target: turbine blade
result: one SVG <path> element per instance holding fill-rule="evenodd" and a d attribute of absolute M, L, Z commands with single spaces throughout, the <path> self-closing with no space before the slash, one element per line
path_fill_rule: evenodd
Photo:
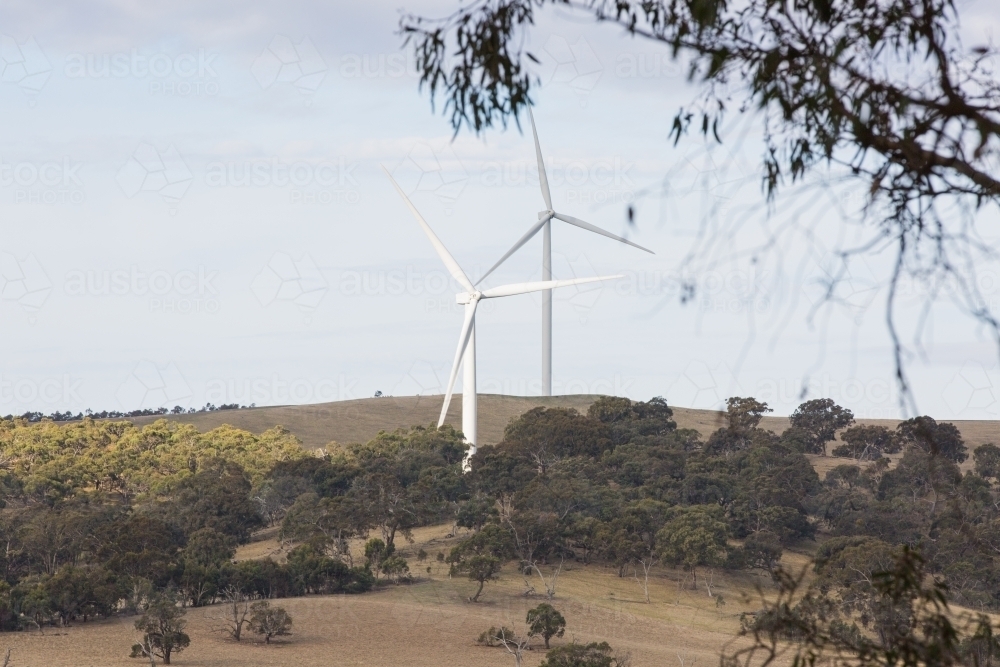
<path fill-rule="evenodd" d="M 542 195 L 546 205 L 547 210 L 552 210 L 551 196 L 548 182 L 537 133 L 530 106 L 528 108 L 529 118 L 531 123 L 534 141 L 539 174 L 539 179 Z"/>
<path fill-rule="evenodd" d="M 478 302 L 474 301 L 471 308 L 466 309 L 465 317 L 451 371 L 442 409 L 440 415 L 438 425 L 439 428 L 443 425 L 449 408 L 459 368 L 462 362 L 462 358 L 469 341 Z"/>
<path fill-rule="evenodd" d="M 563 287 L 600 281 L 623 278 L 623 274 L 615 275 L 573 279 L 531 282 L 511 284 L 489 289 L 482 292 L 482 298 L 492 298 L 510 296 Z"/>
<path fill-rule="evenodd" d="M 606 231 L 596 226 L 574 217 L 558 213 L 554 213 L 554 217 L 567 223 L 618 241 L 637 248 L 651 254 L 655 254 L 654 252 L 646 248 L 635 243 Z"/>
<path fill-rule="evenodd" d="M 387 176 L 403 199 L 431 242 L 437 253 L 454 279 L 467 290 L 473 292 L 475 288 L 460 266 L 418 211 L 384 166 L 380 165 Z"/>
<path fill-rule="evenodd" d="M 511 248 L 476 282 L 476 286 L 484 280 L 507 259 L 526 243 L 542 228 L 549 218 L 545 218 L 531 227 L 526 234 L 519 239 L 515 245 Z"/>

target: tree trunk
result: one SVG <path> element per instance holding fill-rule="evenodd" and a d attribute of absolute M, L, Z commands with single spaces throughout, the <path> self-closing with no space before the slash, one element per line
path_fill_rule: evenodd
<path fill-rule="evenodd" d="M 480 580 L 477 592 L 469 600 L 474 603 L 479 601 L 478 600 L 484 587 L 484 580 Z"/>
<path fill-rule="evenodd" d="M 171 652 L 169 649 L 164 649 L 163 658 L 163 664 L 167 665 L 171 664 L 170 660 L 170 656 Z"/>
<path fill-rule="evenodd" d="M 544 636 L 544 642 L 545 648 L 547 651 L 550 647 L 549 646 L 550 637 L 548 636 Z"/>

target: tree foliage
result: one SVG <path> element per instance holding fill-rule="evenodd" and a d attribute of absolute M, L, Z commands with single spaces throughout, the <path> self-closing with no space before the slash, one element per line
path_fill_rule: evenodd
<path fill-rule="evenodd" d="M 554 637 L 562 637 L 566 627 L 566 621 L 562 614 L 551 605 L 547 603 L 542 603 L 527 612 L 526 621 L 528 625 L 530 635 L 543 637 L 545 649 L 549 649 L 550 639 Z"/>
<path fill-rule="evenodd" d="M 459 4 L 441 19 L 404 14 L 399 32 L 414 53 L 422 87 L 428 89 L 433 104 L 441 100 L 456 134 L 464 125 L 477 133 L 521 117 L 540 81 L 536 67 L 545 56 L 529 47 L 538 16 L 545 7 L 567 8 L 622 29 L 629 36 L 657 44 L 687 68 L 689 78 L 698 84 L 698 96 L 674 115 L 671 134 L 676 141 L 691 131 L 720 142 L 726 113 L 756 111 L 760 118 L 764 142 L 761 158 L 762 185 L 769 197 L 818 168 L 831 166 L 859 182 L 868 194 L 869 238 L 842 252 L 843 274 L 851 255 L 888 247 L 895 251 L 887 309 L 899 384 L 906 397 L 909 390 L 895 318 L 896 289 L 906 274 L 927 287 L 931 299 L 949 290 L 960 308 L 997 334 L 998 322 L 978 290 L 977 259 L 993 257 L 992 248 L 980 238 L 971 212 L 999 201 L 1000 185 L 994 166 L 1000 149 L 1000 110 L 993 44 L 963 45 L 960 39 L 960 5 L 952 0 L 898 0 L 891 2 L 857 2 L 748 0 L 744 2 L 651 0 L 493 0 Z M 732 243 L 724 230 L 717 245 Z"/>
<path fill-rule="evenodd" d="M 249 628 L 254 633 L 264 637 L 265 643 L 269 645 L 271 638 L 290 635 L 293 622 L 291 617 L 284 608 L 272 605 L 268 600 L 260 600 L 251 605 Z"/>
<path fill-rule="evenodd" d="M 141 643 L 133 647 L 133 654 L 139 646 L 140 654 L 143 650 L 150 651 L 157 657 L 162 658 L 164 664 L 171 665 L 171 656 L 187 648 L 190 644 L 190 638 L 184 631 L 186 623 L 183 618 L 185 610 L 179 606 L 176 596 L 168 592 L 155 595 L 142 615 L 135 623 L 135 628 L 144 634 Z"/>

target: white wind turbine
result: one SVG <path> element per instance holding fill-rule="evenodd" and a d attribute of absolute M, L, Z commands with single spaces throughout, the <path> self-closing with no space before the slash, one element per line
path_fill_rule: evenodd
<path fill-rule="evenodd" d="M 482 276 L 478 282 L 485 280 L 490 274 L 541 230 L 543 231 L 542 274 L 543 281 L 552 280 L 551 222 L 553 218 L 629 245 L 654 255 L 653 251 L 577 218 L 554 211 L 546 173 L 532 113 L 529 106 L 528 111 L 534 139 L 540 186 L 546 209 L 538 213 L 538 222 L 534 225 Z M 552 303 L 551 290 L 546 288 L 542 290 L 542 394 L 549 397 L 552 393 Z"/>
<path fill-rule="evenodd" d="M 565 280 L 554 280 L 518 283 L 482 290 L 477 289 L 387 170 L 382 168 L 420 225 L 452 277 L 466 290 L 455 295 L 457 302 L 465 306 L 465 315 L 437 427 L 444 425 L 460 364 L 463 368 L 463 394 L 462 431 L 469 446 L 463 466 L 468 469 L 470 457 L 476 453 L 477 433 L 476 352 L 475 341 L 475 314 L 480 300 L 524 294 L 538 291 L 623 277 L 619 275 Z"/>

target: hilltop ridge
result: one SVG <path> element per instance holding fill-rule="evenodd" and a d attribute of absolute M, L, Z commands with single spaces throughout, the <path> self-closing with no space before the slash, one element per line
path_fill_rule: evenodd
<path fill-rule="evenodd" d="M 333 441 L 342 444 L 367 441 L 381 430 L 391 431 L 416 425 L 436 423 L 443 399 L 441 395 L 367 398 L 315 404 L 261 407 L 245 409 L 130 418 L 137 425 L 147 424 L 161 418 L 194 425 L 204 432 L 225 423 L 257 433 L 280 424 L 296 435 L 308 450 L 323 447 Z M 479 398 L 479 426 L 480 444 L 496 444 L 501 438 L 509 420 L 537 406 L 575 408 L 583 414 L 600 395 L 520 396 L 481 394 Z M 723 412 L 672 406 L 678 427 L 695 429 L 705 437 L 723 425 Z M 1000 443 L 1000 422 L 973 420 L 949 420 L 958 427 L 970 450 L 986 442 Z M 770 416 L 763 419 L 761 427 L 780 433 L 790 425 L 787 417 Z M 451 403 L 445 422 L 461 428 L 461 396 L 456 396 Z M 883 419 L 859 419 L 858 423 L 883 425 L 893 429 L 899 420 Z"/>

